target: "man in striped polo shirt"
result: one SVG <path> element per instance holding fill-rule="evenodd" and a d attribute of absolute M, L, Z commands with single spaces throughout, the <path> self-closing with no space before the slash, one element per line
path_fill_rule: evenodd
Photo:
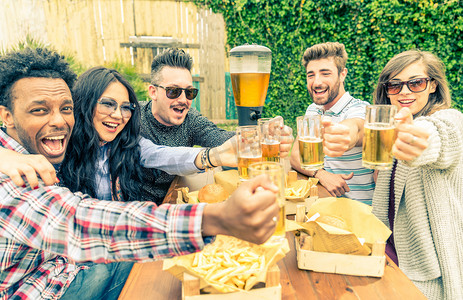
<path fill-rule="evenodd" d="M 309 171 L 301 169 L 299 154 L 299 145 L 295 141 L 291 157 L 291 164 L 294 169 L 306 175 L 318 178 L 320 183 L 327 189 L 332 196 L 341 197 L 347 197 L 371 205 L 372 198 L 375 185 L 373 175 L 373 170 L 362 168 L 362 145 L 365 114 L 365 108 L 369 103 L 355 98 L 345 91 L 344 83 L 347 73 L 346 63 L 347 55 L 344 45 L 340 43 L 327 42 L 310 47 L 304 53 L 302 62 L 306 70 L 308 90 L 313 102 L 307 109 L 306 115 L 318 114 L 323 115 L 324 137 L 324 149 L 325 155 L 324 168 L 316 171 Z"/>

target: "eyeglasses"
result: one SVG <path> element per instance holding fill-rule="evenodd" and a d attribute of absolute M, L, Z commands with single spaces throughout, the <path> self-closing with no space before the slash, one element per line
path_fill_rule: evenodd
<path fill-rule="evenodd" d="M 164 89 L 166 92 L 166 96 L 170 99 L 175 99 L 179 97 L 182 93 L 183 90 L 185 92 L 185 96 L 188 100 L 192 100 L 196 98 L 197 95 L 199 90 L 195 88 L 190 88 L 170 87 L 164 87 L 160 85 L 157 85 L 153 84 L 153 86 L 159 87 Z"/>
<path fill-rule="evenodd" d="M 403 86 L 406 85 L 411 92 L 416 93 L 424 91 L 427 87 L 429 81 L 433 79 L 429 78 L 418 78 L 407 81 L 392 81 L 385 83 L 384 82 L 384 86 L 388 95 L 394 95 L 399 94 L 402 90 Z"/>
<path fill-rule="evenodd" d="M 102 98 L 97 101 L 98 104 L 97 107 L 98 112 L 105 115 L 110 115 L 116 111 L 119 105 L 115 100 L 108 98 Z M 120 108 L 121 114 L 123 118 L 130 118 L 132 115 L 133 110 L 135 109 L 136 105 L 135 103 L 124 103 L 119 106 L 121 107 Z"/>

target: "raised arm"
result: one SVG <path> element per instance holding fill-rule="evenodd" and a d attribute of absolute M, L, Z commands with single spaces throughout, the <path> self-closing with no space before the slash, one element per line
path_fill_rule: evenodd
<path fill-rule="evenodd" d="M 80 193 L 73 194 L 66 188 L 55 186 L 44 186 L 41 182 L 38 189 L 16 187 L 9 178 L 1 173 L 0 178 L 0 202 L 2 209 L 2 226 L 0 226 L 0 237 L 22 246 L 26 245 L 32 248 L 31 255 L 40 250 L 65 256 L 77 262 L 91 261 L 101 263 L 125 260 L 136 260 L 157 259 L 190 253 L 201 250 L 207 240 L 203 237 L 218 234 L 232 235 L 254 243 L 263 243 L 274 232 L 276 223 L 272 219 L 278 215 L 279 207 L 276 200 L 276 188 L 263 176 L 240 186 L 225 203 L 217 204 L 193 204 L 177 205 L 165 204 L 158 207 L 155 203 L 134 201 L 126 202 L 96 200 Z"/>
<path fill-rule="evenodd" d="M 324 149 L 325 155 L 332 157 L 338 157 L 343 155 L 347 151 L 356 146 L 362 146 L 364 127 L 364 119 L 358 118 L 353 118 L 344 120 L 338 123 L 333 123 L 331 117 L 324 117 L 322 121 L 324 129 L 324 133 L 323 137 L 324 141 Z"/>
<path fill-rule="evenodd" d="M 54 167 L 43 155 L 33 155 L 23 154 L 1 147 L 0 148 L 0 172 L 8 175 L 17 186 L 23 186 L 27 183 L 23 180 L 25 179 L 32 188 L 37 188 L 39 175 L 45 184 L 46 185 L 52 185 L 60 181 L 56 178 L 56 172 Z"/>

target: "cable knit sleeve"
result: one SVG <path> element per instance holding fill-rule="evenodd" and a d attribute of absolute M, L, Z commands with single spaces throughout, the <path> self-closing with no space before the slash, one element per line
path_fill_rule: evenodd
<path fill-rule="evenodd" d="M 421 167 L 435 169 L 448 169 L 454 167 L 460 162 L 461 152 L 463 148 L 463 114 L 456 110 L 452 109 L 447 109 L 436 112 L 430 116 L 416 118 L 414 124 L 425 129 L 430 133 L 430 137 L 428 139 L 429 146 L 421 155 L 414 160 L 406 163 L 412 167 Z"/>

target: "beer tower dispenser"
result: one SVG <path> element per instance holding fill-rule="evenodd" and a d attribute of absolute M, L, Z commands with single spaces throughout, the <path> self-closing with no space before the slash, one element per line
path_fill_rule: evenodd
<path fill-rule="evenodd" d="M 263 46 L 253 44 L 251 45 L 245 44 L 234 48 L 230 50 L 230 70 L 233 92 L 237 109 L 240 126 L 249 125 L 256 125 L 258 120 L 261 116 L 262 110 L 264 105 L 270 78 L 271 62 L 271 50 Z"/>

